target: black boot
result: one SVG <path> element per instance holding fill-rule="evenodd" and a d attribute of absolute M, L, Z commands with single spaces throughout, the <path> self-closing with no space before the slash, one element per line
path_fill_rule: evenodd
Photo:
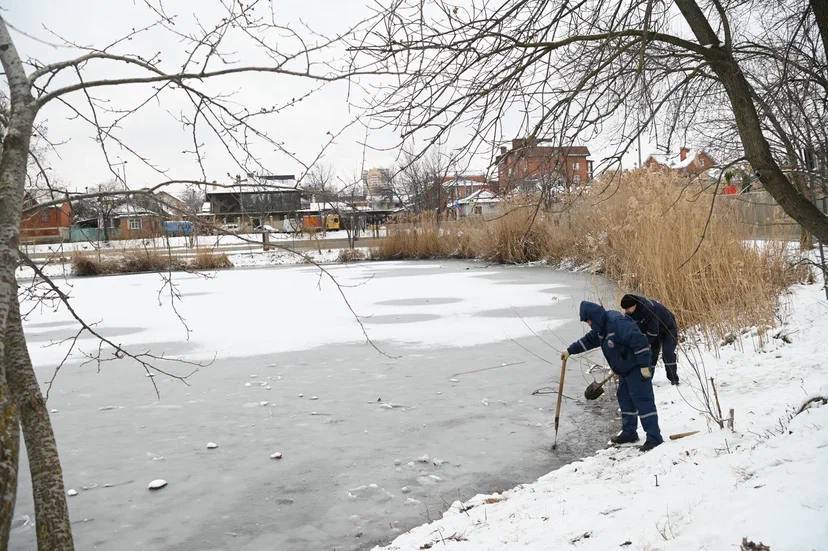
<path fill-rule="evenodd" d="M 677 374 L 677 370 L 676 366 L 665 366 L 667 377 L 672 385 L 679 385 L 679 379 Z"/>
<path fill-rule="evenodd" d="M 620 432 L 616 435 L 610 439 L 611 444 L 616 445 L 629 444 L 634 443 L 640 441 L 637 432 L 631 435 Z"/>
<path fill-rule="evenodd" d="M 648 439 L 643 445 L 638 448 L 643 453 L 649 451 L 663 443 L 663 441 L 657 441 Z"/>

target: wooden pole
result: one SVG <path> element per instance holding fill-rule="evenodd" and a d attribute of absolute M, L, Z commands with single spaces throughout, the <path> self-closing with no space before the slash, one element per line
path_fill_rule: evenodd
<path fill-rule="evenodd" d="M 563 395 L 564 382 L 567 359 L 563 358 L 562 360 L 557 399 L 554 423 L 555 431 L 555 437 L 552 449 L 555 450 L 557 445 L 557 440 L 559 425 L 560 413 Z"/>
<path fill-rule="evenodd" d="M 670 435 L 669 438 L 671 440 L 675 440 L 694 435 L 700 432 L 698 431 L 688 431 L 690 432 L 686 432 L 674 434 Z"/>

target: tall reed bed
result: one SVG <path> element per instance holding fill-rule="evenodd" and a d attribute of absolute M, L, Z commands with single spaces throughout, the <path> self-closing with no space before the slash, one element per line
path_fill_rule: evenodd
<path fill-rule="evenodd" d="M 503 263 L 522 263 L 540 261 L 556 264 L 566 261 L 586 264 L 618 284 L 620 292 L 637 292 L 664 301 L 676 314 L 682 327 L 696 326 L 717 338 L 747 325 L 771 325 L 779 296 L 790 284 L 808 278 L 807 269 L 793 265 L 790 248 L 784 242 L 749 242 L 745 228 L 737 225 L 725 204 L 711 210 L 712 195 L 696 184 L 668 175 L 640 171 L 594 183 L 588 192 L 550 210 L 536 208 L 537 202 L 507 203 L 498 215 L 439 222 L 432 216 L 389 228 L 387 237 L 371 256 L 381 259 L 424 258 L 474 258 Z"/>

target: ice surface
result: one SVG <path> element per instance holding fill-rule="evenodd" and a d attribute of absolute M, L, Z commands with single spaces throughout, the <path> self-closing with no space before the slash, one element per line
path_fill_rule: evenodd
<path fill-rule="evenodd" d="M 117 338 L 130 349 L 211 362 L 188 379 L 189 386 L 159 373 L 160 402 L 143 370 L 125 360 L 108 361 L 100 372 L 77 357 L 62 369 L 48 403 L 62 413 L 53 418 L 68 488 L 96 482 L 100 485 L 72 499 L 71 513 L 74 523 L 77 548 L 185 550 L 218 549 L 363 549 L 438 515 L 451 501 L 528 482 L 569 460 L 603 445 L 613 420 L 602 404 L 565 402 L 557 453 L 550 452 L 554 398 L 530 393 L 557 380 L 557 371 L 513 343 L 512 339 L 555 362 L 558 353 L 529 333 L 526 323 L 558 348 L 584 333 L 577 319 L 577 299 L 613 298 L 590 277 L 560 273 L 541 267 L 501 267 L 461 262 L 390 262 L 331 267 L 344 290 L 359 316 L 426 313 L 434 320 L 366 325 L 368 333 L 389 358 L 371 348 L 336 290 L 314 267 L 219 271 L 212 280 L 182 275 L 177 283 L 188 296 L 178 307 L 191 329 L 190 339 L 167 304 L 158 304 L 159 277 L 153 274 L 70 280 L 66 284 L 81 312 L 106 326 L 139 328 Z M 38 376 L 46 381 L 66 350 L 58 346 L 41 346 L 75 332 L 66 313 L 37 309 L 26 325 L 27 334 L 58 331 L 31 349 Z M 571 361 L 567 394 L 580 395 L 589 378 Z M 21 476 L 16 516 L 32 515 L 31 489 Z M 12 533 L 13 548 L 24 550 L 34 546 L 34 529 L 21 526 Z M 160 475 L 175 483 L 151 495 L 143 485 Z M 495 308 L 509 309 L 524 319 L 476 315 Z M 348 498 L 348 490 L 373 485 L 366 498 Z M 413 461 L 425 455 L 451 461 L 438 465 Z M 163 368 L 186 375 L 192 368 L 165 363 Z M 205 442 L 221 442 L 221 454 L 205 449 Z M 281 462 L 268 459 L 276 449 L 286 453 Z M 461 385 L 447 381 L 463 371 Z M 87 339 L 81 348 L 91 351 L 95 344 Z M 314 403 L 295 397 L 319 396 Z M 116 409 L 98 411 L 107 404 L 118 404 Z"/>

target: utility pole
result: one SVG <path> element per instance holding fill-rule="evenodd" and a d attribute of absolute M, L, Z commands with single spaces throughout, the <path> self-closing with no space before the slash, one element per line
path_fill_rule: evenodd
<path fill-rule="evenodd" d="M 637 138 L 638 160 L 638 168 L 642 168 L 642 162 L 641 141 L 641 137 L 640 129 Z"/>

